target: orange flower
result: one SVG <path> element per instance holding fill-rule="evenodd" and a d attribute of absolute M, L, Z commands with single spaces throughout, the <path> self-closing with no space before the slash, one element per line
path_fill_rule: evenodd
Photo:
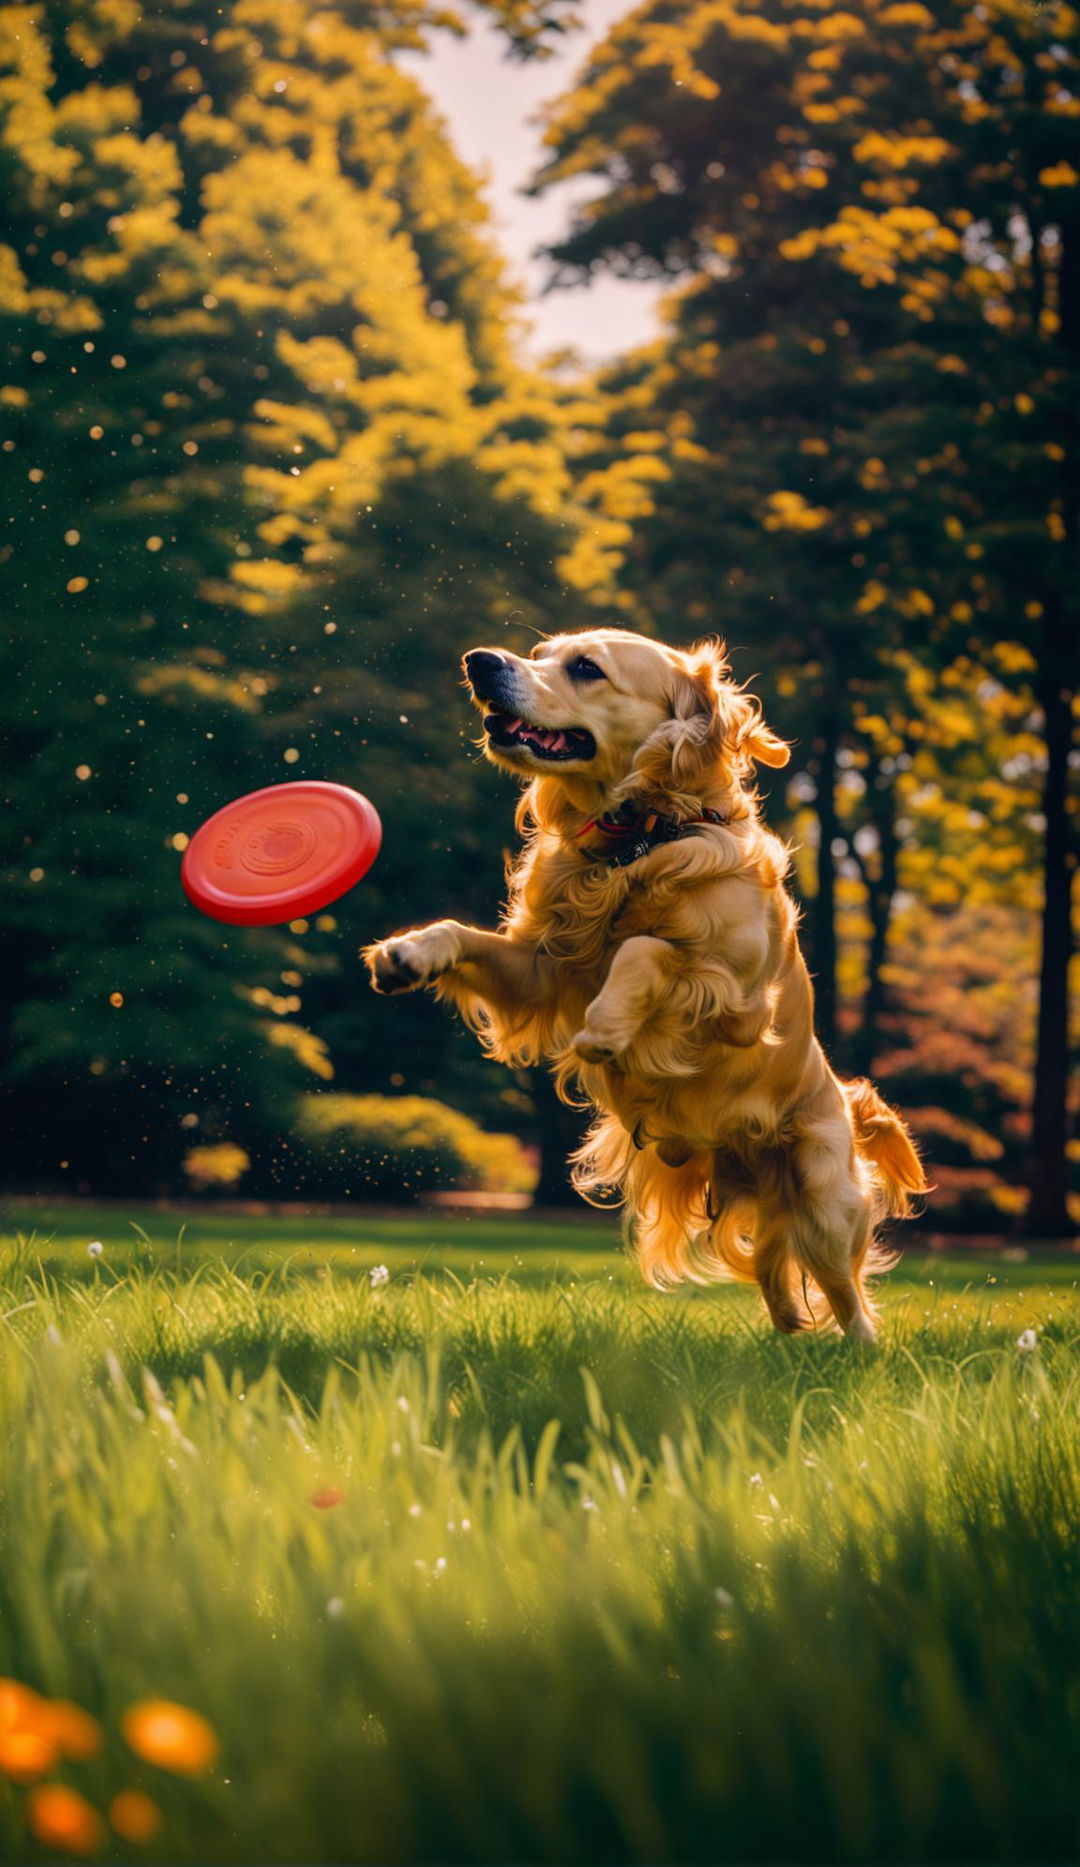
<path fill-rule="evenodd" d="M 0 1773 L 19 1783 L 30 1783 L 49 1773 L 58 1761 L 58 1750 L 56 1745 L 44 1732 L 29 1728 L 9 1728 L 0 1730 Z"/>
<path fill-rule="evenodd" d="M 21 1727 L 33 1722 L 38 1709 L 43 1702 L 36 1693 L 21 1683 L 8 1677 L 0 1677 L 0 1731 L 15 1727 Z"/>
<path fill-rule="evenodd" d="M 144 1760 L 181 1775 L 196 1776 L 203 1774 L 213 1766 L 218 1753 L 218 1742 L 212 1727 L 205 1718 L 183 1706 L 167 1700 L 146 1700 L 131 1706 L 122 1719 L 122 1733 L 133 1751 Z"/>
<path fill-rule="evenodd" d="M 0 1678 L 0 1772 L 16 1782 L 29 1783 L 48 1773 L 57 1762 L 60 1746 L 48 1723 L 49 1703 L 31 1689 L 10 1678 Z"/>
<path fill-rule="evenodd" d="M 115 1832 L 127 1841 L 138 1844 L 147 1843 L 156 1837 L 162 1827 L 162 1816 L 160 1810 L 150 1797 L 139 1789 L 128 1789 L 117 1794 L 109 1807 L 109 1819 Z"/>
<path fill-rule="evenodd" d="M 315 1508 L 322 1510 L 327 1510 L 335 1507 L 343 1501 L 344 1493 L 339 1487 L 331 1485 L 318 1490 L 311 1496 L 310 1501 Z"/>
<path fill-rule="evenodd" d="M 98 1721 L 74 1702 L 63 1700 L 44 1702 L 40 1716 L 40 1727 L 64 1757 L 82 1761 L 97 1755 L 101 1748 L 103 1735 Z"/>
<path fill-rule="evenodd" d="M 97 1754 L 101 1746 L 102 1732 L 96 1720 L 76 1704 L 65 1700 L 49 1701 L 14 1679 L 0 1679 L 0 1771 L 18 1781 L 30 1781 L 49 1772 L 60 1757 L 85 1760 Z"/>
<path fill-rule="evenodd" d="M 36 1839 L 46 1847 L 88 1856 L 100 1850 L 105 1837 L 103 1825 L 95 1809 L 78 1792 L 57 1783 L 35 1786 L 29 1793 L 27 1804 L 29 1826 Z"/>

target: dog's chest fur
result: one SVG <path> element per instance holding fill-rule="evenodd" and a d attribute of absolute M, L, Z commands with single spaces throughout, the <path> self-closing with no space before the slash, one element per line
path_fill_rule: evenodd
<path fill-rule="evenodd" d="M 793 969 L 794 911 L 782 886 L 783 851 L 769 839 L 764 863 L 759 858 L 761 844 L 717 828 L 656 850 L 624 869 L 583 862 L 579 853 L 555 842 L 532 846 L 513 879 L 509 932 L 532 943 L 559 970 L 559 1004 L 548 1030 L 548 1056 L 565 1069 L 572 1061 L 567 1047 L 604 983 L 618 947 L 637 934 L 670 941 L 681 958 L 673 989 L 626 1054 L 613 1065 L 576 1065 L 574 1070 L 592 1101 L 616 1112 L 628 1133 L 655 1140 L 682 1138 L 697 1148 L 716 1141 L 720 1132 L 755 1137 L 754 1148 L 773 1133 L 775 1113 L 789 1100 L 784 1079 L 796 1058 L 770 1025 L 774 1009 L 801 1050 L 807 1032 L 805 970 L 797 960 Z M 719 969 L 745 993 L 750 1015 L 732 1019 L 721 1014 L 715 976 Z M 707 1081 L 708 1114 L 703 1105 L 703 1085 Z M 773 987 L 780 973 L 791 983 Z"/>
<path fill-rule="evenodd" d="M 530 867 L 510 922 L 516 937 L 529 938 L 548 959 L 566 964 L 568 980 L 590 997 L 599 989 L 617 947 L 634 934 L 649 933 L 662 938 L 670 929 L 670 890 L 658 897 L 654 886 L 657 870 L 669 857 L 668 851 L 655 851 L 628 869 L 613 869 L 602 863 L 585 864 L 578 853 L 560 848 L 550 855 L 537 854 Z"/>

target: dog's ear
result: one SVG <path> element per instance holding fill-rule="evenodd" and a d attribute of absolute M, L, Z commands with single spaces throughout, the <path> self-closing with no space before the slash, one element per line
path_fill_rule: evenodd
<path fill-rule="evenodd" d="M 696 645 L 690 659 L 698 674 L 707 681 L 714 695 L 721 726 L 721 750 L 745 778 L 750 773 L 751 761 L 777 769 L 787 766 L 791 756 L 789 747 L 765 722 L 759 700 L 731 681 L 729 664 L 723 642 L 707 642 Z"/>
<path fill-rule="evenodd" d="M 668 735 L 670 777 L 676 790 L 693 791 L 704 779 L 716 763 L 725 735 L 725 721 L 719 693 L 727 668 L 722 649 L 706 648 L 692 652 L 685 672 L 674 671 L 670 694 L 672 720 L 661 732 Z"/>
<path fill-rule="evenodd" d="M 617 789 L 620 795 L 660 794 L 673 801 L 697 799 L 708 775 L 718 759 L 725 735 L 725 723 L 718 702 L 714 673 L 714 652 L 710 647 L 707 658 L 696 652 L 672 662 L 668 683 L 669 716 L 638 748 L 630 774 Z"/>
<path fill-rule="evenodd" d="M 736 748 L 745 758 L 780 770 L 789 763 L 791 754 L 789 745 L 775 734 L 765 723 L 759 702 L 751 696 L 739 695 L 738 700 L 745 715 L 736 729 Z"/>

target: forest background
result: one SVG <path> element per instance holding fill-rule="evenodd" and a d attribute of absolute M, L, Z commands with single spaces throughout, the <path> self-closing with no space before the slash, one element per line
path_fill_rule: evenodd
<path fill-rule="evenodd" d="M 449 1180 L 567 1199 L 563 1162 L 575 1125 L 541 1076 L 502 1069 L 424 998 L 385 1004 L 366 990 L 357 948 L 394 927 L 445 913 L 492 922 L 511 833 L 511 790 L 479 761 L 457 661 L 465 647 L 610 621 L 682 644 L 719 632 L 795 755 L 766 798 L 769 820 L 790 839 L 822 1036 L 842 1071 L 871 1071 L 914 1123 L 929 1161 L 935 1227 L 1065 1238 L 1080 1225 L 1075 993 L 1080 565 L 1080 15 L 1061 0 L 651 0 L 613 26 L 549 110 L 536 188 L 588 183 L 548 259 L 554 282 L 637 276 L 667 285 L 660 335 L 601 368 L 530 353 L 483 192 L 424 90 L 421 52 L 444 34 L 497 27 L 510 59 L 539 58 L 576 29 L 566 0 L 492 0 L 458 10 L 431 0 L 36 0 L 0 7 L 0 547 L 5 909 L 0 936 L 4 1186 L 98 1194 L 224 1192 L 290 1199 L 408 1195 Z M 233 931 L 199 918 L 179 892 L 179 856 L 200 820 L 237 792 L 301 776 L 352 783 L 376 800 L 387 835 L 372 876 L 331 912 L 278 930 Z"/>

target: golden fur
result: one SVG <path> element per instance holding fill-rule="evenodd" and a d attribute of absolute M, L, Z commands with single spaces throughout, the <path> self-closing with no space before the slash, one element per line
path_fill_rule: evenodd
<path fill-rule="evenodd" d="M 598 630 L 546 640 L 527 661 L 500 651 L 479 651 L 486 663 L 498 660 L 499 705 L 539 729 L 587 728 L 596 753 L 554 761 L 529 744 L 483 744 L 493 761 L 530 780 L 517 810 L 523 848 L 508 872 L 509 899 L 496 935 L 445 921 L 380 942 L 366 952 L 375 987 L 386 992 L 430 984 L 476 1028 L 488 1053 L 504 1062 L 551 1065 L 560 1095 L 591 1103 L 597 1118 L 574 1163 L 574 1181 L 587 1199 L 624 1201 L 642 1274 L 656 1286 L 733 1276 L 758 1283 L 776 1327 L 793 1331 L 832 1313 L 843 1329 L 870 1341 L 875 1333 L 865 1275 L 885 1264 L 874 1235 L 882 1217 L 906 1214 L 926 1183 L 904 1124 L 868 1081 L 840 1082 L 813 1034 L 813 992 L 797 939 L 797 913 L 784 885 L 788 852 L 761 820 L 753 784 L 755 764 L 784 765 L 789 751 L 765 726 L 758 703 L 730 681 L 722 647 L 708 642 L 685 654 L 621 631 Z M 590 821 L 628 800 L 689 822 L 707 805 L 727 819 L 655 848 L 624 869 L 588 857 Z M 584 681 L 571 673 L 584 655 L 595 672 Z"/>

